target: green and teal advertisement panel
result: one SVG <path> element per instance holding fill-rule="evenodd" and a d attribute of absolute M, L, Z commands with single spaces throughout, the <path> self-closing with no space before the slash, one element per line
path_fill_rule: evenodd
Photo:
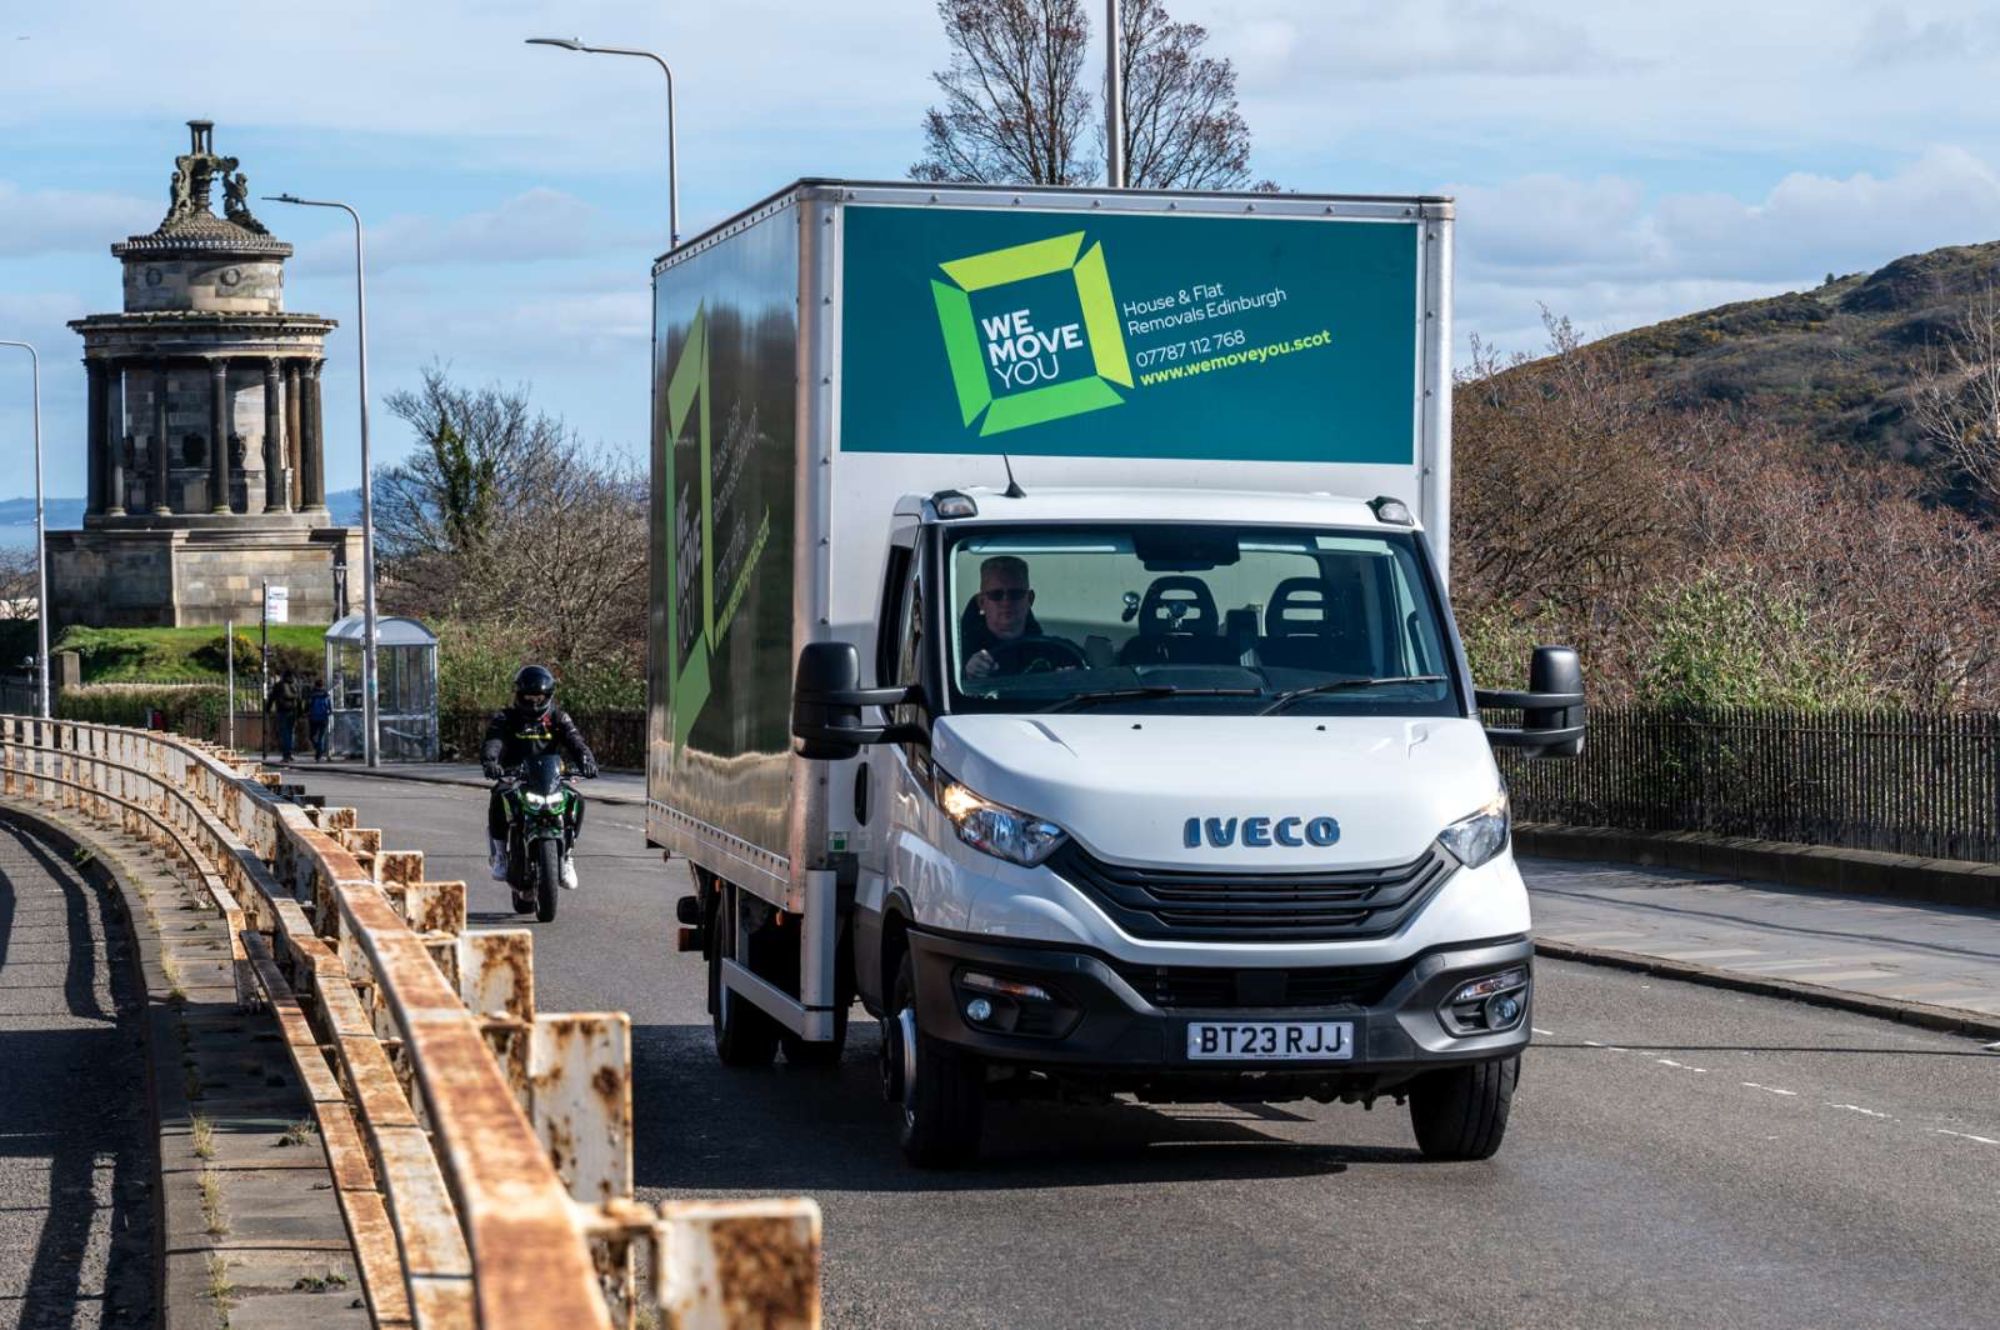
<path fill-rule="evenodd" d="M 1419 325 L 1417 224 L 1275 217 L 1124 215 L 852 205 L 845 212 L 842 283 L 840 447 L 848 451 L 1303 461 L 1409 465 L 1415 456 Z"/>

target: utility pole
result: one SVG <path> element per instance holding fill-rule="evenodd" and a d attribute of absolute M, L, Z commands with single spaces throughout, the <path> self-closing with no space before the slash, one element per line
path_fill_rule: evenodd
<path fill-rule="evenodd" d="M 1119 0 L 1106 0 L 1106 40 L 1107 62 L 1105 88 L 1107 163 L 1107 184 L 1114 189 L 1126 187 L 1126 164 L 1125 160 L 1123 90 L 1121 63 L 1122 32 Z"/>
<path fill-rule="evenodd" d="M 37 577 L 37 626 L 38 714 L 44 720 L 51 718 L 49 643 L 48 636 L 50 609 L 48 586 L 39 385 L 39 357 L 35 347 L 24 341 L 0 340 L 0 346 L 12 346 L 29 352 L 32 373 L 33 447 L 36 503 Z"/>

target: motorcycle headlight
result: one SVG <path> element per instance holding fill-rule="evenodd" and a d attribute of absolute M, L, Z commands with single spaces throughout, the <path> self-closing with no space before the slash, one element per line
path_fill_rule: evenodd
<path fill-rule="evenodd" d="M 1510 826 L 1508 799 L 1504 789 L 1473 814 L 1450 825 L 1439 836 L 1439 841 L 1464 867 L 1475 868 L 1489 861 L 1502 851 L 1508 843 Z"/>
<path fill-rule="evenodd" d="M 523 796 L 525 803 L 532 807 L 542 808 L 552 806 L 558 802 L 561 796 L 552 794 L 546 795 L 531 791 L 526 791 Z"/>
<path fill-rule="evenodd" d="M 952 822 L 961 840 L 984 853 L 1024 866 L 1036 866 L 1045 860 L 1067 837 L 1059 826 L 986 798 L 941 772 L 936 773 L 934 790 L 937 803 Z"/>

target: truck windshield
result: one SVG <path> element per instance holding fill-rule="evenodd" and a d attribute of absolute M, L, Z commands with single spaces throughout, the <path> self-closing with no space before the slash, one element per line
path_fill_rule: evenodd
<path fill-rule="evenodd" d="M 954 711 L 1046 712 L 1090 710 L 1219 714 L 1289 713 L 1448 716 L 1464 714 L 1443 622 L 1419 546 L 1411 535 L 1362 531 L 1157 524 L 961 529 L 946 546 L 948 668 Z"/>

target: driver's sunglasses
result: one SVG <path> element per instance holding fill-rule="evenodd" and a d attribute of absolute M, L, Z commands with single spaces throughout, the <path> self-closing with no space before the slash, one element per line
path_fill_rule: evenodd
<path fill-rule="evenodd" d="M 1029 588 L 997 588 L 981 592 L 983 599 L 994 604 L 1018 602 L 1026 600 L 1032 593 Z"/>

